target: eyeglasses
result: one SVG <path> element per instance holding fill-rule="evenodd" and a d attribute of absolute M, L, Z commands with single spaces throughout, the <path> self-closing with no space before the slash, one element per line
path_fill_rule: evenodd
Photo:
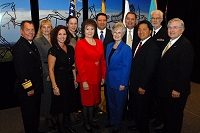
<path fill-rule="evenodd" d="M 156 18 L 152 17 L 151 20 L 158 20 L 162 18 Z"/>
<path fill-rule="evenodd" d="M 181 27 L 175 26 L 173 27 L 168 27 L 169 30 L 173 30 L 171 29 L 176 30 L 177 30 Z"/>

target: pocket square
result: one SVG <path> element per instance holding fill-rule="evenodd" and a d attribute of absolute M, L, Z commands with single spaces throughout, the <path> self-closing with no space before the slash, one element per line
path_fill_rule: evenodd
<path fill-rule="evenodd" d="M 155 41 L 165 41 L 163 40 L 165 39 L 159 38 Z"/>

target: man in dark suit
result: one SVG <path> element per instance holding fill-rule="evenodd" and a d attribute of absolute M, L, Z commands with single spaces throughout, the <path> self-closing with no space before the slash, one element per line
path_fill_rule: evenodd
<path fill-rule="evenodd" d="M 95 32 L 94 37 L 95 38 L 102 40 L 104 47 L 104 53 L 106 56 L 106 49 L 108 44 L 112 42 L 114 42 L 113 36 L 111 30 L 107 28 L 107 15 L 104 13 L 98 13 L 96 16 L 96 20 L 97 28 Z M 106 103 L 106 111 L 108 115 L 108 120 L 109 118 L 109 111 L 107 97 L 107 91 L 105 83 L 104 86 L 104 92 Z"/>
<path fill-rule="evenodd" d="M 126 31 L 125 35 L 124 35 L 122 40 L 131 47 L 131 48 L 138 44 L 139 40 L 140 40 L 138 36 L 137 31 L 138 29 L 136 25 L 137 19 L 137 15 L 133 12 L 129 12 L 126 14 L 125 21 Z M 128 43 L 128 38 L 129 32 L 131 33 L 132 41 L 132 43 L 130 44 L 128 44 L 129 42 Z"/>
<path fill-rule="evenodd" d="M 155 10 L 151 12 L 151 23 L 153 27 L 152 38 L 156 43 L 157 45 L 160 49 L 162 51 L 169 40 L 168 33 L 167 35 L 167 31 L 164 27 L 163 28 L 161 24 L 163 20 L 163 12 L 159 10 Z M 150 100 L 150 118 L 152 119 L 156 118 L 155 119 L 151 125 L 153 127 L 157 127 L 161 125 L 163 121 L 163 117 L 162 113 L 163 108 L 158 97 L 156 97 L 156 76 L 156 74 L 154 78 L 155 80 L 151 83 L 150 87 L 152 87 L 152 94 Z"/>
<path fill-rule="evenodd" d="M 137 21 L 137 15 L 133 12 L 128 12 L 125 17 L 125 22 L 126 30 L 125 34 L 122 39 L 123 41 L 124 42 L 130 46 L 131 48 L 137 46 L 138 43 L 140 39 L 139 38 L 137 33 L 138 29 L 136 25 Z M 128 120 L 132 120 L 133 118 L 132 113 L 132 109 L 133 107 L 128 104 L 130 104 L 130 100 L 132 97 L 128 91 L 128 95 L 126 105 L 124 110 L 123 119 L 123 120 L 127 117 Z M 129 34 L 131 37 L 130 36 L 131 40 L 130 42 L 129 40 Z M 135 51 L 132 51 L 132 55 L 133 53 Z"/>
<path fill-rule="evenodd" d="M 150 22 L 146 20 L 142 21 L 138 24 L 138 35 L 140 39 L 140 43 L 136 46 L 131 49 L 134 51 L 132 63 L 130 79 L 130 92 L 132 96 L 131 101 L 131 103 L 133 107 L 133 114 L 136 125 L 137 126 L 128 126 L 129 131 L 130 130 L 134 130 L 139 129 L 140 133 L 148 133 L 149 131 L 149 114 L 148 116 L 149 110 L 149 95 L 151 91 L 149 87 L 148 87 L 155 73 L 155 71 L 157 67 L 160 56 L 160 51 L 155 42 L 155 41 L 152 40 L 151 35 L 153 28 Z"/>
<path fill-rule="evenodd" d="M 23 120 L 25 131 L 25 133 L 38 133 L 40 110 L 41 95 L 43 91 L 43 83 L 42 70 L 42 66 L 39 53 L 37 48 L 33 42 L 33 40 L 35 33 L 34 25 L 32 21 L 22 21 L 20 29 L 21 34 L 20 38 L 12 48 L 13 61 L 17 76 L 17 79 L 15 85 L 15 94 L 17 94 L 19 101 Z"/>
<path fill-rule="evenodd" d="M 107 28 L 107 15 L 103 13 L 98 13 L 96 16 L 96 18 L 97 30 L 95 31 L 94 38 L 101 39 L 101 31 L 103 35 L 103 39 L 102 41 L 104 45 L 104 53 L 106 52 L 106 48 L 109 43 L 114 42 L 114 40 L 110 29 Z"/>
<path fill-rule="evenodd" d="M 185 26 L 184 28 L 184 23 L 181 19 L 177 18 L 172 18 L 168 23 L 168 34 L 170 38 L 170 40 L 162 52 L 162 56 L 158 66 L 158 72 L 157 70 L 158 75 L 157 82 L 157 94 L 160 98 L 164 107 L 164 126 L 160 131 L 159 129 L 155 130 L 155 132 L 172 133 L 179 133 L 181 132 L 183 117 L 183 113 L 187 98 L 190 93 L 190 76 L 192 71 L 193 65 L 194 55 L 194 51 L 192 45 L 182 34 L 184 32 Z"/>

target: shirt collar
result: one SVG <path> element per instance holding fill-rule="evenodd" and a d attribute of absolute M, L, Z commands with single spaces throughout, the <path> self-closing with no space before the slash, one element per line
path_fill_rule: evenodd
<path fill-rule="evenodd" d="M 170 39 L 171 43 L 172 43 L 172 45 L 180 38 L 182 34 L 180 36 L 172 40 L 173 39 Z"/>
<path fill-rule="evenodd" d="M 149 36 L 149 37 L 142 41 L 139 42 L 142 42 L 142 46 L 151 36 Z"/>
<path fill-rule="evenodd" d="M 104 36 L 106 32 L 106 28 L 103 30 L 101 30 L 97 28 L 97 33 L 100 34 L 101 34 L 101 31 L 103 31 Z"/>
<path fill-rule="evenodd" d="M 162 26 L 161 27 L 155 30 L 155 29 L 153 29 L 153 33 L 155 31 L 156 33 L 160 30 Z"/>

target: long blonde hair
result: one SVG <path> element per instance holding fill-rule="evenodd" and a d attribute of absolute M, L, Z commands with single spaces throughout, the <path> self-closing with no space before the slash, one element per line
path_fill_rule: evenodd
<path fill-rule="evenodd" d="M 38 31 L 36 37 L 37 38 L 41 37 L 43 34 L 41 30 L 42 26 L 45 25 L 50 25 L 51 26 L 51 30 L 53 30 L 53 26 L 51 21 L 49 20 L 42 20 L 39 26 Z"/>

